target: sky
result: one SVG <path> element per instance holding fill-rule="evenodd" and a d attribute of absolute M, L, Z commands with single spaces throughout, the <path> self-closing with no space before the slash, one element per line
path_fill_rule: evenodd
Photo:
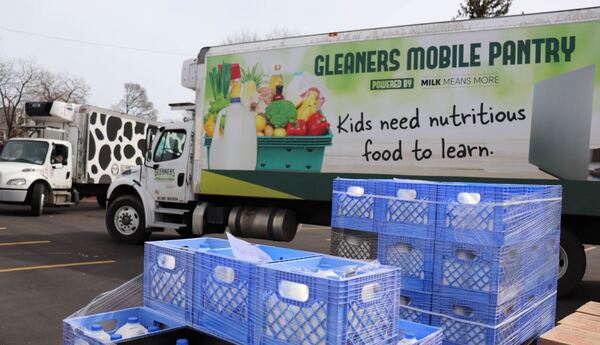
<path fill-rule="evenodd" d="M 225 38 L 247 31 L 263 35 L 276 28 L 290 30 L 304 34 L 312 34 L 368 28 L 446 21 L 455 16 L 461 0 L 387 0 L 383 1 L 345 0 L 305 0 L 293 2 L 284 0 L 257 0 L 253 1 L 159 0 L 136 1 L 130 0 L 51 0 L 0 0 L 2 19 L 0 23 L 0 59 L 32 59 L 41 66 L 55 73 L 65 73 L 83 78 L 91 88 L 88 104 L 109 108 L 123 96 L 123 83 L 128 82 L 139 83 L 147 89 L 149 98 L 158 110 L 162 120 L 178 118 L 181 114 L 170 111 L 168 103 L 195 101 L 193 92 L 180 86 L 181 66 L 184 60 L 195 57 L 201 47 L 219 45 Z M 584 7 L 600 6 L 600 0 L 514 0 L 509 14 L 533 13 Z M 57 40 L 49 37 L 58 37 L 68 40 Z M 127 47 L 135 49 L 116 48 L 111 46 Z"/>

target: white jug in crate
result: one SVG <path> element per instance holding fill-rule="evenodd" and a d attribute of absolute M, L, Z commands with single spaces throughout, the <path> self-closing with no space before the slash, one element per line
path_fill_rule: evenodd
<path fill-rule="evenodd" d="M 111 340 L 109 334 L 103 330 L 103 326 L 100 324 L 95 323 L 91 325 L 90 329 L 86 334 L 86 335 L 99 341 L 103 343 L 107 343 Z M 82 341 L 77 342 L 77 344 L 87 344 L 88 342 L 84 340 L 80 340 Z"/>
<path fill-rule="evenodd" d="M 416 339 L 415 335 L 411 333 L 406 333 L 397 344 L 398 345 L 409 345 L 418 344 L 418 340 Z"/>
<path fill-rule="evenodd" d="M 138 336 L 144 335 L 148 333 L 148 330 L 143 326 L 139 322 L 137 317 L 129 317 L 126 324 L 120 327 L 115 333 L 119 334 L 125 339 Z"/>

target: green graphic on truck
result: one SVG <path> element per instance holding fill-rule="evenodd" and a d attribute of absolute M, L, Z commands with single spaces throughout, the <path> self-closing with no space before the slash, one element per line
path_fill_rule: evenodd
<path fill-rule="evenodd" d="M 556 175 L 553 163 L 535 156 L 531 133 L 544 133 L 545 116 L 554 123 L 564 121 L 565 135 L 571 135 L 571 122 L 582 121 L 591 129 L 587 144 L 569 148 L 588 160 L 576 179 L 597 181 L 600 156 L 600 74 L 594 64 L 600 60 L 600 46 L 596 45 L 599 22 L 595 21 L 545 26 L 362 40 L 208 56 L 206 62 L 206 78 L 204 98 L 204 141 L 203 170 L 267 170 L 301 172 L 346 173 L 543 179 L 567 176 Z M 590 92 L 590 113 L 576 119 L 571 118 L 577 111 L 559 116 L 533 112 L 535 84 L 587 67 L 591 77 L 591 85 L 582 87 L 583 93 Z M 241 127 L 229 122 L 242 123 L 227 116 L 233 95 L 239 95 L 246 119 L 249 115 L 256 120 Z M 219 164 L 226 154 L 257 158 L 244 166 Z M 565 138 L 539 134 L 552 147 Z M 220 152 L 218 160 L 211 157 L 213 151 Z M 230 125 L 235 129 L 235 133 L 227 132 Z M 545 145 L 537 139 L 535 145 Z M 214 148 L 216 140 L 221 148 Z"/>

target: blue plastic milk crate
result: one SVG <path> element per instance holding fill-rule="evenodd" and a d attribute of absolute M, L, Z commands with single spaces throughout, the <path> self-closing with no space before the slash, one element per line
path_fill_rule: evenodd
<path fill-rule="evenodd" d="M 496 325 L 508 319 L 517 314 L 525 308 L 521 308 L 521 298 L 517 297 L 502 304 L 498 304 L 481 302 L 476 302 L 451 296 L 434 295 L 432 301 L 432 309 L 434 313 L 441 314 L 469 321 L 476 322 L 488 325 Z"/>
<path fill-rule="evenodd" d="M 394 179 L 392 180 L 378 180 L 378 192 L 377 207 L 383 208 L 384 212 L 379 212 L 378 216 L 384 215 L 376 220 L 378 229 L 382 233 L 428 239 L 433 239 L 435 236 L 436 214 L 436 203 L 437 183 L 425 181 Z"/>
<path fill-rule="evenodd" d="M 332 217 L 331 224 L 333 228 L 357 230 L 376 232 L 376 218 L 380 218 L 383 216 L 376 216 L 384 210 L 380 207 L 376 207 L 378 183 L 376 180 L 354 179 L 348 179 L 336 178 L 333 182 L 332 209 Z"/>
<path fill-rule="evenodd" d="M 470 244 L 464 244 L 453 242 L 436 242 L 435 249 L 433 287 L 434 295 L 455 296 L 467 300 L 486 303 L 494 303 L 498 304 L 516 297 L 521 293 L 523 286 L 523 270 L 521 258 L 523 246 L 519 245 L 500 247 L 495 247 Z"/>
<path fill-rule="evenodd" d="M 192 292 L 194 279 L 194 255 L 200 251 L 229 247 L 229 241 L 206 237 L 204 238 L 164 241 L 146 242 L 144 250 L 144 305 L 148 307 L 162 312 L 173 317 L 187 321 L 191 321 L 191 315 L 193 300 Z"/>
<path fill-rule="evenodd" d="M 264 345 L 315 345 L 319 344 L 338 345 L 357 345 L 384 344 L 397 335 L 398 327 L 397 301 L 399 289 L 398 282 L 398 269 L 387 266 L 368 264 L 361 261 L 325 256 L 309 259 L 259 266 L 261 288 L 259 311 L 256 318 L 258 335 L 257 342 Z"/>
<path fill-rule="evenodd" d="M 443 328 L 443 345 L 511 345 L 520 344 L 521 335 L 519 331 L 519 323 L 517 319 L 510 321 L 494 327 L 474 323 L 462 322 L 451 318 L 440 316 L 432 316 L 432 326 Z"/>
<path fill-rule="evenodd" d="M 561 186 L 469 183 L 439 183 L 438 188 L 438 199 L 436 236 L 437 240 L 499 246 L 519 243 L 523 241 L 537 239 L 559 228 L 561 207 Z"/>
<path fill-rule="evenodd" d="M 195 277 L 193 316 L 192 325 L 224 339 L 243 344 L 254 344 L 254 323 L 256 319 L 256 299 L 259 292 L 258 287 L 257 264 L 235 258 L 231 249 L 221 249 L 202 253 L 196 257 L 196 266 L 200 268 Z M 321 254 L 297 250 L 264 245 L 256 246 L 269 255 L 275 263 L 317 256 Z"/>
<path fill-rule="evenodd" d="M 331 228 L 331 237 L 330 254 L 336 256 L 353 259 L 364 260 L 373 260 L 377 259 L 378 253 L 378 234 L 373 232 L 369 232 L 354 230 Z"/>
<path fill-rule="evenodd" d="M 555 278 L 550 278 L 545 281 L 540 282 L 534 286 L 528 286 L 523 292 L 520 296 L 521 301 L 519 306 L 523 309 L 526 309 L 536 305 L 545 300 L 550 296 L 555 296 L 557 292 L 557 276 L 553 277 Z"/>
<path fill-rule="evenodd" d="M 435 313 L 443 315 L 432 315 L 430 325 L 444 329 L 444 344 L 457 345 L 499 345 L 511 345 L 518 344 L 521 335 L 520 331 L 518 299 L 499 305 L 472 302 L 450 297 L 433 297 L 433 308 Z"/>
<path fill-rule="evenodd" d="M 395 345 L 407 334 L 413 335 L 418 341 L 415 345 L 441 345 L 443 341 L 443 336 L 442 329 L 437 327 L 429 326 L 428 324 L 424 324 L 403 320 L 399 320 L 399 337 L 388 344 Z"/>
<path fill-rule="evenodd" d="M 94 323 L 102 325 L 105 332 L 112 334 L 127 322 L 128 317 L 137 317 L 140 324 L 147 328 L 151 326 L 159 327 L 160 331 L 177 328 L 185 326 L 182 322 L 168 317 L 156 311 L 142 307 L 138 308 L 131 308 L 85 316 L 68 318 L 63 321 L 63 345 L 71 345 L 80 344 L 82 340 L 89 345 L 100 345 L 104 343 L 88 336 L 86 334 Z"/>
<path fill-rule="evenodd" d="M 551 295 L 547 295 L 544 299 L 539 301 L 536 305 L 531 306 L 519 319 L 521 338 L 519 343 L 524 343 L 534 337 L 538 337 L 551 329 L 555 326 L 556 300 L 556 294 Z"/>
<path fill-rule="evenodd" d="M 399 267 L 401 271 L 401 280 L 402 288 L 426 292 L 432 292 L 432 286 L 434 259 L 434 246 L 432 240 L 393 235 L 385 234 L 379 234 L 378 249 L 378 259 L 382 264 Z"/>
<path fill-rule="evenodd" d="M 536 287 L 541 284 L 547 284 L 548 281 L 557 280 L 559 267 L 560 232 L 558 231 L 537 240 L 525 243 L 525 247 L 522 252 L 522 256 L 524 284 L 524 290 L 529 290 Z"/>
<path fill-rule="evenodd" d="M 430 317 L 432 298 L 432 294 L 419 291 L 410 290 L 402 288 L 399 295 L 399 319 L 430 325 Z"/>

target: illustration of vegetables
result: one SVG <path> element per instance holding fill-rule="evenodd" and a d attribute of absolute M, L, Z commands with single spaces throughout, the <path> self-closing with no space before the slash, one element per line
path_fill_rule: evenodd
<path fill-rule="evenodd" d="M 246 86 L 246 93 L 251 96 L 257 89 L 261 85 L 264 75 L 265 75 L 260 67 L 258 63 L 254 65 L 253 64 L 252 68 L 248 67 L 246 68 L 242 67 L 242 81 Z"/>
<path fill-rule="evenodd" d="M 330 127 L 330 123 L 326 119 L 320 112 L 316 112 L 311 115 L 307 122 L 307 134 L 310 136 L 316 136 L 326 134 Z"/>
<path fill-rule="evenodd" d="M 286 129 L 284 128 L 276 128 L 274 131 L 273 135 L 276 137 L 281 137 L 286 136 Z"/>
<path fill-rule="evenodd" d="M 307 135 L 307 129 L 306 122 L 303 120 L 295 120 L 290 122 L 289 122 L 286 127 L 287 136 L 303 136 Z"/>
<path fill-rule="evenodd" d="M 298 106 L 298 119 L 302 120 L 307 121 L 310 116 L 318 110 L 319 110 L 318 105 L 320 98 L 320 91 L 316 88 L 311 88 L 301 94 L 302 99 Z"/>
<path fill-rule="evenodd" d="M 265 128 L 267 124 L 267 121 L 263 114 L 259 114 L 257 115 L 256 116 L 256 131 L 258 132 L 262 132 Z"/>
<path fill-rule="evenodd" d="M 216 117 L 206 115 L 209 117 L 205 120 L 204 125 L 204 130 L 206 134 L 208 137 L 212 137 L 214 133 L 215 127 Z"/>
<path fill-rule="evenodd" d="M 264 136 L 273 136 L 274 134 L 274 130 L 272 126 L 271 125 L 267 125 L 264 129 Z"/>
<path fill-rule="evenodd" d="M 278 101 L 273 101 L 267 106 L 265 114 L 272 125 L 276 128 L 282 128 L 286 126 L 290 121 L 295 120 L 297 116 L 297 112 L 296 108 L 293 103 L 287 100 L 276 100 Z"/>
<path fill-rule="evenodd" d="M 231 65 L 226 63 L 221 64 L 221 65 L 213 67 L 208 73 L 208 81 L 213 97 L 213 101 L 210 101 L 210 106 L 204 118 L 204 129 L 207 136 L 209 137 L 213 137 L 216 120 L 216 117 L 219 112 L 230 104 L 229 91 L 231 75 Z M 225 120 L 225 114 L 222 118 L 220 127 L 223 128 Z"/>

